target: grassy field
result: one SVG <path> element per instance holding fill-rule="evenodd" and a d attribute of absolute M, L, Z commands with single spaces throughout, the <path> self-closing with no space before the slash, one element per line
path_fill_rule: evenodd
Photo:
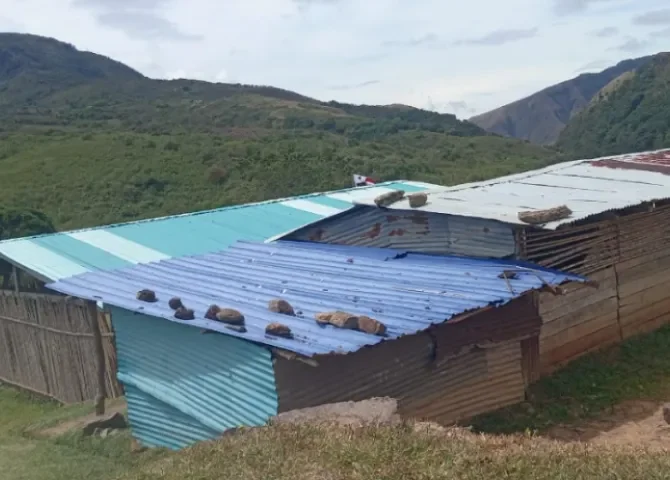
<path fill-rule="evenodd" d="M 118 479 L 129 480 L 176 479 L 213 480 L 223 478 L 248 479 L 426 479 L 430 478 L 471 479 L 568 479 L 633 478 L 658 479 L 670 477 L 670 457 L 665 453 L 648 449 L 643 445 L 613 448 L 580 443 L 557 443 L 541 437 L 542 432 L 558 424 L 579 425 L 588 420 L 608 415 L 614 406 L 629 400 L 649 400 L 661 402 L 670 398 L 670 360 L 666 353 L 670 347 L 670 326 L 651 335 L 634 339 L 618 347 L 579 360 L 561 372 L 538 383 L 533 389 L 531 400 L 525 404 L 476 419 L 472 425 L 474 430 L 487 434 L 472 433 L 464 429 L 437 429 L 413 424 L 352 429 L 341 427 L 291 426 L 273 427 L 202 444 L 175 454 L 158 451 L 131 453 L 129 432 L 107 438 L 84 438 L 76 431 L 54 438 L 43 438 L 34 432 L 91 412 L 90 406 L 64 407 L 0 386 L 0 477 L 4 480 L 99 480 Z M 499 431 L 512 435 L 495 435 Z"/>
<path fill-rule="evenodd" d="M 162 452 L 147 452 L 135 455 L 130 452 L 130 435 L 126 432 L 120 435 L 104 439 L 98 438 L 83 438 L 79 432 L 71 432 L 56 438 L 42 438 L 36 433 L 40 430 L 76 417 L 88 414 L 93 410 L 90 405 L 79 405 L 68 407 L 62 407 L 55 403 L 34 397 L 7 387 L 0 387 L 0 479 L 5 480 L 79 480 L 90 479 L 103 480 L 114 479 L 139 467 L 140 463 L 144 463 L 162 455 Z"/>

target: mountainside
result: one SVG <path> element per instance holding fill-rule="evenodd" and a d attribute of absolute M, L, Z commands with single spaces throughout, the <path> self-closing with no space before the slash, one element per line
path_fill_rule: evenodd
<path fill-rule="evenodd" d="M 352 173 L 363 173 L 383 180 L 404 178 L 449 184 L 480 179 L 544 165 L 558 159 L 555 151 L 488 134 L 473 124 L 451 116 L 399 105 L 375 106 L 322 102 L 285 90 L 270 87 L 183 80 L 167 81 L 150 79 L 116 61 L 77 49 L 55 40 L 30 35 L 0 34 L 0 206 L 44 211 L 58 228 L 74 228 L 205 209 L 219 206 L 350 186 Z"/>
<path fill-rule="evenodd" d="M 582 74 L 575 78 L 547 88 L 530 96 L 494 110 L 471 118 L 470 121 L 490 132 L 505 136 L 527 140 L 538 145 L 549 145 L 554 143 L 565 126 L 573 116 L 582 110 L 602 88 L 624 73 L 635 70 L 649 62 L 653 57 L 649 56 L 624 61 L 599 73 Z"/>
<path fill-rule="evenodd" d="M 631 74 L 623 75 L 612 83 L 595 97 L 590 105 L 570 121 L 559 137 L 558 146 L 566 151 L 576 155 L 587 157 L 657 149 L 670 146 L 670 53 L 663 53 L 654 57 L 652 61 Z"/>

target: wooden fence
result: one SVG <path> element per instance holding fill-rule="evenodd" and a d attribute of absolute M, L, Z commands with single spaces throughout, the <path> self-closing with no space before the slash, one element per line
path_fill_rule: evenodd
<path fill-rule="evenodd" d="M 95 315 L 102 341 L 105 367 L 104 371 L 106 396 L 112 398 L 122 395 L 122 390 L 116 379 L 116 357 L 111 326 L 108 319 L 95 308 L 90 308 L 84 301 L 53 295 L 0 291 L 0 381 L 52 398 L 64 403 L 74 403 L 92 400 L 98 395 L 99 376 L 102 372 L 98 368 L 95 324 L 90 318 Z"/>

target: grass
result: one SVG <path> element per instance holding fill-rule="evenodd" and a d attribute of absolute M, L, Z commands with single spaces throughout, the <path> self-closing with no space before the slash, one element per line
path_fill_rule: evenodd
<path fill-rule="evenodd" d="M 103 480 L 114 479 L 138 467 L 141 462 L 156 458 L 162 455 L 160 451 L 137 454 L 130 453 L 130 437 L 129 433 L 104 439 L 98 438 L 85 438 L 77 432 L 71 432 L 56 438 L 41 438 L 31 432 L 91 413 L 93 409 L 91 405 L 79 405 L 62 407 L 54 402 L 43 399 L 0 385 L 0 479 L 5 480 L 79 480 L 90 479 Z"/>
<path fill-rule="evenodd" d="M 57 480 L 112 479 L 133 480 L 174 479 L 213 480 L 221 478 L 250 479 L 361 479 L 479 479 L 484 478 L 548 480 L 618 478 L 660 479 L 669 477 L 670 458 L 666 453 L 647 449 L 642 445 L 612 448 L 587 444 L 553 442 L 534 434 L 559 424 L 578 425 L 587 420 L 608 414 L 612 407 L 627 400 L 667 400 L 670 396 L 670 359 L 666 353 L 670 347 L 670 326 L 652 334 L 632 339 L 618 347 L 585 357 L 534 386 L 531 399 L 525 404 L 480 417 L 473 422 L 475 433 L 462 429 L 445 429 L 416 424 L 354 428 L 327 426 L 277 426 L 252 430 L 216 441 L 203 443 L 177 453 L 158 451 L 131 454 L 129 433 L 104 439 L 82 437 L 75 432 L 56 438 L 41 438 L 29 433 L 90 412 L 91 406 L 62 407 L 0 386 L 0 470 L 3 480 Z M 492 435 L 500 431 L 511 435 Z"/>
<path fill-rule="evenodd" d="M 473 423 L 476 430 L 491 433 L 503 433 L 522 432 L 528 430 L 541 432 L 555 425 L 579 423 L 612 412 L 613 407 L 627 401 L 635 400 L 666 401 L 670 400 L 670 347 L 670 326 L 665 326 L 652 334 L 636 337 L 602 352 L 579 359 L 553 375 L 543 379 L 531 388 L 528 402 L 477 418 Z"/>
<path fill-rule="evenodd" d="M 422 429 L 412 425 L 357 428 L 305 426 L 274 427 L 219 441 L 202 444 L 173 456 L 166 461 L 144 467 L 125 476 L 123 480 L 209 480 L 228 478 L 239 480 L 254 479 L 330 480 L 343 479 L 371 480 L 446 479 L 462 480 L 497 479 L 517 479 L 536 480 L 624 478 L 666 479 L 670 468 L 670 457 L 665 453 L 645 451 L 641 448 L 615 450 L 589 447 L 583 444 L 566 445 L 537 439 L 518 437 L 481 437 L 459 430 Z"/>

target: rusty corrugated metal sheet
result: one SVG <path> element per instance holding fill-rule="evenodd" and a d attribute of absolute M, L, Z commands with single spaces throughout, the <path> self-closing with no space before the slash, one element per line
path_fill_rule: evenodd
<path fill-rule="evenodd" d="M 459 351 L 463 346 L 476 345 L 481 346 L 508 342 L 512 340 L 519 340 L 539 335 L 542 321 L 532 295 L 526 295 L 510 302 L 504 308 L 484 310 L 461 321 L 452 322 L 432 328 L 428 331 L 435 337 L 438 358 L 451 355 Z"/>
<path fill-rule="evenodd" d="M 474 351 L 451 360 L 449 367 L 440 372 L 439 378 L 444 380 L 428 386 L 421 395 L 416 395 L 409 401 L 401 405 L 400 413 L 415 418 L 448 424 L 460 421 L 510 405 L 523 401 L 525 393 L 525 389 L 521 366 L 520 343 L 515 341 L 498 345 L 489 349 Z M 471 372 L 473 365 L 481 364 L 484 360 L 487 369 L 485 374 L 475 375 Z"/>
<path fill-rule="evenodd" d="M 524 382 L 522 374 L 520 340 L 514 339 L 503 343 L 489 344 L 483 332 L 460 336 L 462 345 L 448 344 L 452 351 L 462 351 L 457 355 L 436 355 L 441 346 L 435 344 L 434 338 L 449 339 L 448 325 L 442 325 L 432 334 L 424 333 L 400 338 L 394 342 L 381 344 L 373 348 L 366 348 L 345 356 L 318 356 L 316 367 L 282 358 L 275 359 L 275 372 L 280 412 L 334 402 L 362 400 L 366 398 L 388 396 L 398 399 L 399 412 L 402 416 L 433 420 L 449 423 L 518 401 L 524 396 Z M 514 326 L 514 315 L 525 308 L 517 305 L 506 312 L 507 306 L 492 310 L 500 316 L 490 320 L 503 323 L 507 318 Z M 537 331 L 536 322 L 526 322 L 526 327 L 518 328 L 516 333 L 523 338 Z M 489 348 L 478 348 L 477 343 L 487 344 Z M 461 323 L 475 319 L 476 314 Z"/>
<path fill-rule="evenodd" d="M 512 224 L 528 226 L 517 217 L 520 211 L 552 208 L 565 204 L 572 210 L 572 216 L 545 224 L 543 228 L 552 230 L 612 210 L 617 210 L 648 202 L 670 198 L 670 149 L 638 153 L 561 163 L 541 169 L 473 183 L 428 190 L 428 202 L 416 210 L 421 211 L 490 219 Z M 389 206 L 389 210 L 409 210 L 408 200 L 404 199 Z M 374 197 L 370 196 L 355 202 L 360 205 L 374 206 Z"/>
<path fill-rule="evenodd" d="M 297 231 L 286 238 L 288 239 L 361 246 L 385 247 L 425 253 L 462 255 L 467 256 L 500 258 L 515 255 L 515 241 L 513 229 L 509 226 L 495 221 L 429 213 L 417 211 L 389 211 L 368 207 L 362 207 L 336 217 L 331 218 Z"/>

